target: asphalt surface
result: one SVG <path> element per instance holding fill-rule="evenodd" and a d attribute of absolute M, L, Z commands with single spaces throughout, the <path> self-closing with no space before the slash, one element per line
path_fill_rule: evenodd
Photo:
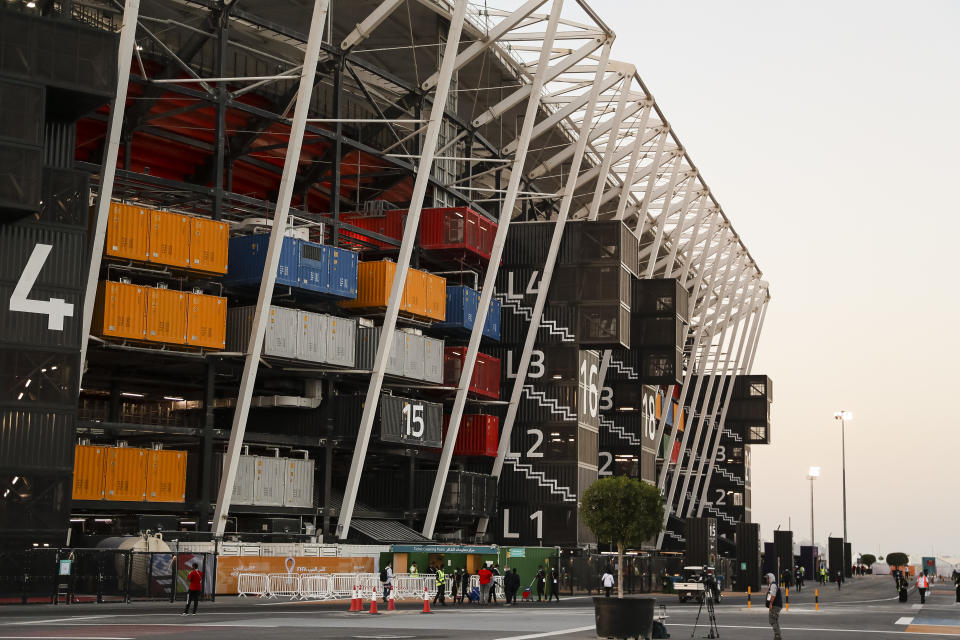
<path fill-rule="evenodd" d="M 422 615 L 420 601 L 401 601 L 396 612 L 376 614 L 347 612 L 347 602 L 326 603 L 220 597 L 216 603 L 202 602 L 199 615 L 181 616 L 182 604 L 158 603 L 8 606 L 0 608 L 0 638 L 103 639 L 168 639 L 259 640 L 316 638 L 333 639 L 437 639 L 532 640 L 536 638 L 580 639 L 595 638 L 592 602 L 590 596 L 574 596 L 549 604 L 526 603 L 514 607 L 470 605 L 435 607 L 433 615 Z M 906 634 L 947 638 L 960 636 L 960 609 L 950 585 L 936 585 L 922 608 L 916 591 L 911 591 L 909 603 L 899 603 L 889 576 L 868 576 L 852 580 L 840 591 L 829 585 L 820 590 L 819 612 L 815 610 L 813 588 L 790 592 L 790 610 L 780 614 L 784 639 L 815 640 L 837 638 L 902 639 Z M 753 596 L 753 606 L 748 609 L 745 595 L 729 594 L 715 610 L 720 638 L 748 640 L 773 637 L 761 596 Z M 661 595 L 658 602 L 666 605 L 667 627 L 673 638 L 707 637 L 707 615 L 695 604 L 679 604 L 676 597 Z"/>

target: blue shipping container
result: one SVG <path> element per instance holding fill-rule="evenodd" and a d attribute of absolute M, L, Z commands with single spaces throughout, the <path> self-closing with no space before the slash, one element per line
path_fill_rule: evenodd
<path fill-rule="evenodd" d="M 434 323 L 434 328 L 460 332 L 469 332 L 473 329 L 479 302 L 479 292 L 469 287 L 461 285 L 451 285 L 446 288 L 447 307 L 445 323 Z M 484 327 L 483 336 L 498 341 L 500 340 L 501 313 L 501 302 L 494 298 L 491 302 Z"/>
<path fill-rule="evenodd" d="M 346 298 L 357 298 L 358 257 L 355 252 L 284 236 L 276 284 Z M 228 274 L 224 279 L 226 284 L 237 286 L 256 286 L 260 284 L 269 242 L 269 233 L 230 238 L 230 258 Z"/>

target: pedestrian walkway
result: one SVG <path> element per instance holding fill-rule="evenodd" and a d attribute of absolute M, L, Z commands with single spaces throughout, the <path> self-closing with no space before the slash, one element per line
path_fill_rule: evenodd
<path fill-rule="evenodd" d="M 927 596 L 927 603 L 918 610 L 906 628 L 906 632 L 921 633 L 933 633 L 960 636 L 960 604 L 956 603 L 955 591 L 950 584 L 933 584 Z"/>

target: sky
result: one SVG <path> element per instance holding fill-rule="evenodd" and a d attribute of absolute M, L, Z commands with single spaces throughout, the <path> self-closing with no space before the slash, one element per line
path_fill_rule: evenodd
<path fill-rule="evenodd" d="M 952 275 L 960 224 L 960 200 L 954 187 L 960 182 L 960 3 L 947 1 L 881 2 L 795 2 L 691 0 L 648 1 L 594 0 L 590 4 L 618 32 L 612 57 L 633 63 L 768 280 L 772 298 L 753 371 L 773 379 L 772 444 L 753 447 L 753 518 L 768 541 L 776 527 L 793 528 L 795 541 L 810 539 L 810 465 L 823 467 L 815 486 L 816 542 L 825 545 L 827 535 L 842 536 L 841 433 L 833 414 L 840 408 L 854 412 L 846 427 L 848 536 L 855 554 L 905 551 L 915 560 L 931 553 L 960 556 L 960 418 L 954 409 L 960 301 Z"/>

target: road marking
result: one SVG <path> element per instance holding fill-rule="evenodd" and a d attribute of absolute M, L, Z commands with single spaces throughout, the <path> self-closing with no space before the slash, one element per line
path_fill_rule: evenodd
<path fill-rule="evenodd" d="M 496 639 L 497 640 L 529 640 L 537 638 L 543 638 L 553 636 L 562 635 L 587 631 L 595 629 L 595 625 L 581 627 L 564 629 L 548 632 L 525 635 L 505 637 Z"/>
<path fill-rule="evenodd" d="M 41 624 L 46 624 L 60 622 L 71 622 L 81 620 L 100 619 L 114 616 L 104 614 L 106 615 L 81 616 L 53 619 L 47 619 L 35 620 L 13 623 L 18 625 Z"/>
<path fill-rule="evenodd" d="M 943 635 L 960 636 L 960 627 L 935 625 L 926 625 L 920 624 L 907 627 L 907 632 L 931 635 Z"/>
<path fill-rule="evenodd" d="M 905 631 L 870 630 L 856 629 L 821 628 L 805 627 L 782 627 L 783 630 L 790 631 L 795 631 L 841 633 L 868 634 L 907 635 L 931 635 L 935 636 L 954 635 L 960 635 L 960 628 L 956 628 L 954 632 L 949 631 L 950 627 L 931 627 L 931 629 L 939 629 L 944 631 L 933 632 L 925 630 L 913 631 L 910 629 L 922 627 L 924 625 L 913 625 Z M 725 625 L 716 625 L 721 629 L 769 629 L 769 626 Z M 687 623 L 674 623 L 670 626 L 681 627 L 693 627 L 694 625 Z M 697 626 L 706 628 L 705 624 L 702 623 Z M 513 640 L 511 639 L 499 639 L 502 640 Z"/>
<path fill-rule="evenodd" d="M 20 640 L 135 640 L 133 637 L 115 637 L 93 636 L 0 636 L 0 640 L 11 640 L 15 639 Z"/>
<path fill-rule="evenodd" d="M 913 622 L 914 618 L 912 617 L 901 617 L 893 624 L 900 625 L 909 625 Z"/>

